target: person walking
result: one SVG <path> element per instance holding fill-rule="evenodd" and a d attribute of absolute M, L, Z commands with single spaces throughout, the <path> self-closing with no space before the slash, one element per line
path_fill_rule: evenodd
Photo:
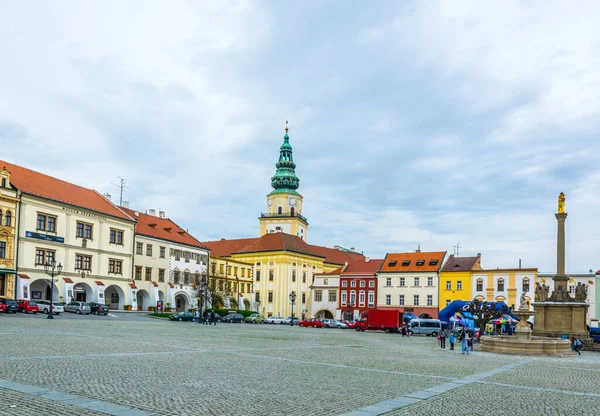
<path fill-rule="evenodd" d="M 455 336 L 453 331 L 450 331 L 449 340 L 450 346 L 450 350 L 454 350 L 454 348 Z"/>
<path fill-rule="evenodd" d="M 203 315 L 203 324 L 206 325 L 208 320 L 208 314 L 207 310 L 204 310 Z"/>
<path fill-rule="evenodd" d="M 442 328 L 439 334 L 440 344 L 441 349 L 444 350 L 446 349 L 446 342 L 447 332 L 446 327 L 442 327 Z"/>
<path fill-rule="evenodd" d="M 580 354 L 581 356 L 580 351 L 582 348 L 582 343 L 579 339 L 574 337 L 573 340 L 573 351 L 577 352 L 579 356 Z"/>
<path fill-rule="evenodd" d="M 468 333 L 464 327 L 461 330 L 458 338 L 461 343 L 461 354 L 464 354 L 469 355 L 468 338 Z"/>
<path fill-rule="evenodd" d="M 213 310 L 211 314 L 212 323 L 216 326 L 217 322 L 216 315 L 215 311 Z"/>
<path fill-rule="evenodd" d="M 472 350 L 473 352 L 473 344 L 476 337 L 474 336 L 476 335 L 472 327 L 469 327 L 468 331 L 467 332 L 468 338 L 467 336 L 468 342 L 468 346 L 471 352 Z"/>
<path fill-rule="evenodd" d="M 194 322 L 195 324 L 199 324 L 200 316 L 198 309 L 196 309 L 194 315 Z"/>

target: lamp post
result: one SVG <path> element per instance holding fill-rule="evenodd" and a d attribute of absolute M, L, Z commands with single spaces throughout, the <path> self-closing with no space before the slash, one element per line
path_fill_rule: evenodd
<path fill-rule="evenodd" d="M 294 312 L 294 304 L 296 300 L 296 293 L 293 291 L 292 291 L 289 296 L 292 306 L 291 313 L 291 319 L 290 326 L 293 326 Z"/>
<path fill-rule="evenodd" d="M 207 305 L 207 291 L 208 285 L 205 279 L 202 283 L 201 286 L 201 290 L 203 291 L 204 295 L 203 303 L 201 311 L 201 314 L 203 314 L 206 309 Z"/>
<path fill-rule="evenodd" d="M 50 306 L 50 310 L 47 319 L 53 319 L 53 296 L 54 282 L 54 278 L 62 273 L 63 266 L 60 262 L 57 266 L 55 260 L 52 260 L 44 265 L 44 269 L 47 274 L 51 277 L 51 283 Z"/>

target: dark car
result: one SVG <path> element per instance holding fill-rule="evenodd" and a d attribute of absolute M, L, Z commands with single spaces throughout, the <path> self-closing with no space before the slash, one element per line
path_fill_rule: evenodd
<path fill-rule="evenodd" d="M 93 302 L 89 302 L 89 305 L 91 310 L 91 314 L 101 315 L 101 314 L 105 316 L 107 315 L 109 311 L 108 306 L 104 305 L 105 304 L 100 304 Z"/>
<path fill-rule="evenodd" d="M 0 303 L 6 305 L 6 312 L 15 313 L 19 312 L 18 311 L 18 306 L 17 302 L 13 299 L 0 298 Z"/>
<path fill-rule="evenodd" d="M 244 319 L 243 315 L 235 313 L 236 314 L 229 314 L 221 318 L 221 322 L 228 323 L 241 323 L 245 320 Z"/>
<path fill-rule="evenodd" d="M 169 320 L 174 321 L 193 321 L 194 315 L 193 313 L 189 312 L 179 312 L 179 313 L 169 316 Z"/>

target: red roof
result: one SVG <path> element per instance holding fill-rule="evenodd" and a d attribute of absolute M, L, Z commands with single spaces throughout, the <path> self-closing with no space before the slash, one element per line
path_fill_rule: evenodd
<path fill-rule="evenodd" d="M 446 252 L 420 252 L 398 253 L 389 253 L 387 254 L 379 271 L 382 272 L 432 272 L 440 270 Z"/>
<path fill-rule="evenodd" d="M 113 216 L 132 221 L 134 220 L 119 208 L 95 190 L 89 189 L 19 166 L 11 164 L 0 160 L 0 166 L 5 166 L 11 175 L 10 182 L 23 193 L 34 195 L 103 213 Z"/>
<path fill-rule="evenodd" d="M 222 257 L 229 256 L 233 254 L 275 251 L 289 251 L 323 258 L 326 263 L 342 265 L 347 262 L 350 263 L 365 258 L 362 254 L 307 244 L 304 240 L 296 236 L 280 232 L 266 234 L 258 238 L 252 238 L 232 240 L 209 241 L 205 243 L 213 252 L 216 256 Z"/>
<path fill-rule="evenodd" d="M 139 212 L 126 208 L 120 208 L 126 213 L 133 218 L 137 218 L 136 230 L 136 234 L 187 245 L 202 248 L 208 248 L 196 239 L 184 229 L 168 218 L 164 218 Z"/>
<path fill-rule="evenodd" d="M 379 269 L 382 265 L 383 259 L 371 259 L 370 261 L 366 261 L 366 259 L 362 259 L 352 263 L 341 273 L 340 277 L 343 277 L 347 275 L 353 275 L 360 274 L 364 275 L 367 274 L 372 275 L 376 274 Z"/>

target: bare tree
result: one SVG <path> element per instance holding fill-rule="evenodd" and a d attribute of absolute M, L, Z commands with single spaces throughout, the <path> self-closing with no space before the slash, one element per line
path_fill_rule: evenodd
<path fill-rule="evenodd" d="M 465 319 L 473 319 L 476 327 L 480 328 L 480 334 L 484 334 L 486 325 L 490 320 L 500 318 L 505 314 L 509 313 L 508 307 L 504 303 L 500 309 L 497 302 L 488 302 L 475 299 L 473 301 L 463 307 L 461 313 L 461 317 Z M 468 313 L 472 316 L 467 316 Z"/>

